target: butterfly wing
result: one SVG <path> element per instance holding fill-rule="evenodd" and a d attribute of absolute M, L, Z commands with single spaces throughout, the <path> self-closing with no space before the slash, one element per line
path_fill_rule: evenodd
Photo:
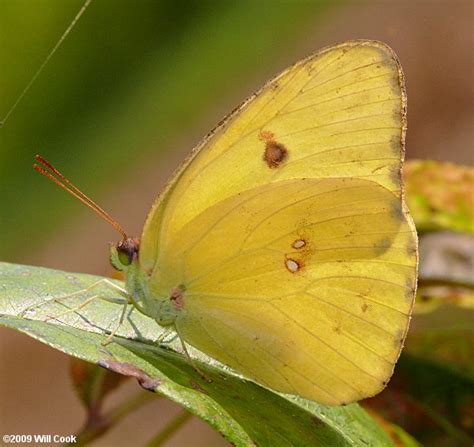
<path fill-rule="evenodd" d="M 405 131 L 405 100 L 401 70 L 391 50 L 376 41 L 342 43 L 296 64 L 266 85 L 201 144 L 151 210 L 142 235 L 140 262 L 151 273 L 150 288 L 156 296 L 167 297 L 176 286 L 185 286 L 184 305 L 176 324 L 185 340 L 260 383 L 277 390 L 332 404 L 348 402 L 372 395 L 382 389 L 392 372 L 407 329 L 416 281 L 416 234 L 402 198 L 400 173 Z"/>

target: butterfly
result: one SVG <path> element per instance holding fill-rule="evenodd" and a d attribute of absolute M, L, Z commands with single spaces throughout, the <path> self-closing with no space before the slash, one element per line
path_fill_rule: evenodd
<path fill-rule="evenodd" d="M 386 44 L 368 41 L 350 41 L 324 49 L 283 71 L 224 119 L 197 147 L 177 171 L 150 210 L 140 240 L 130 237 L 119 227 L 123 240 L 111 247 L 111 263 L 124 274 L 128 302 L 162 326 L 174 328 L 182 340 L 267 388 L 327 404 L 345 404 L 377 394 L 386 386 L 404 343 L 415 295 L 417 272 L 417 234 L 404 200 L 401 170 L 404 154 L 406 123 L 406 98 L 403 74 L 397 57 Z"/>

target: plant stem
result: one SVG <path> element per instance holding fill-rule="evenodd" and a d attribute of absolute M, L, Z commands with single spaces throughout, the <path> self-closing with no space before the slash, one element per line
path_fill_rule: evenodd
<path fill-rule="evenodd" d="M 127 415 L 150 401 L 160 397 L 153 393 L 147 392 L 140 392 L 124 402 L 109 412 L 99 417 L 95 414 L 94 421 L 88 420 L 82 430 L 78 433 L 76 442 L 67 445 L 77 447 L 86 445 L 102 435 L 116 424 Z"/>
<path fill-rule="evenodd" d="M 418 285 L 420 287 L 454 287 L 463 288 L 467 289 L 474 290 L 474 283 L 465 280 L 449 278 L 419 278 Z"/>
<path fill-rule="evenodd" d="M 181 410 L 165 427 L 165 428 L 158 433 L 150 442 L 146 444 L 146 447 L 158 447 L 162 445 L 167 440 L 189 420 L 192 416 L 192 414 L 185 410 Z"/>

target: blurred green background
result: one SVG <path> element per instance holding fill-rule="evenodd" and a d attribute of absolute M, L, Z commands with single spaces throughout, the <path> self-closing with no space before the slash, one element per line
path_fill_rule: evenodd
<path fill-rule="evenodd" d="M 93 197 L 100 201 L 103 196 L 128 188 L 134 189 L 140 176 L 139 168 L 148 157 L 156 158 L 177 149 L 176 144 L 192 146 L 189 136 L 200 138 L 196 131 L 210 112 L 217 121 L 230 100 L 238 102 L 251 93 L 247 80 L 260 76 L 262 80 L 285 66 L 287 53 L 304 39 L 304 35 L 317 26 L 335 3 L 328 1 L 215 1 L 95 0 L 1 131 L 2 216 L 0 230 L 4 237 L 1 257 L 17 260 L 43 244 L 70 215 L 78 216 L 78 205 L 64 194 L 56 194 L 51 185 L 32 173 L 30 167 L 35 151 L 51 160 Z M 2 0 L 0 25 L 2 68 L 0 113 L 4 116 L 82 4 L 84 0 L 26 0 L 22 1 Z M 116 215 L 121 222 L 130 211 L 125 201 Z M 156 177 L 160 178 L 168 172 L 157 162 L 154 167 Z M 148 195 L 148 201 L 160 191 L 158 181 Z"/>
<path fill-rule="evenodd" d="M 295 0 L 93 0 L 86 12 L 0 131 L 0 260 L 109 275 L 108 243 L 120 237 L 96 216 L 31 169 L 35 153 L 42 154 L 115 217 L 129 233 L 139 236 L 147 211 L 164 183 L 192 147 L 225 115 L 272 76 L 309 53 L 347 39 L 370 38 L 386 41 L 398 53 L 405 71 L 408 86 L 409 122 L 407 157 L 472 163 L 474 92 L 472 88 L 473 4 L 470 0 L 367 1 Z M 83 413 L 67 383 L 66 357 L 13 332 L 2 330 L 2 363 L 0 388 L 2 432 L 73 433 L 79 426 Z M 0 121 L 6 114 L 83 4 L 83 0 L 0 0 Z M 169 401 L 142 414 L 95 445 L 125 445 L 140 432 L 150 435 L 177 410 Z M 225 445 L 218 435 L 195 419 L 172 445 Z M 51 409 L 46 415 L 41 412 L 46 399 Z M 201 432 L 199 444 L 193 434 L 197 426 Z"/>

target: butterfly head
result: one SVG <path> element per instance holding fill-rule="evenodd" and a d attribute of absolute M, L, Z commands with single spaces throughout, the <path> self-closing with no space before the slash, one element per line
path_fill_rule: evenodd
<path fill-rule="evenodd" d="M 126 237 L 116 244 L 112 244 L 110 248 L 110 261 L 112 265 L 116 270 L 121 271 L 125 271 L 138 259 L 139 247 L 139 240 L 135 238 Z"/>

